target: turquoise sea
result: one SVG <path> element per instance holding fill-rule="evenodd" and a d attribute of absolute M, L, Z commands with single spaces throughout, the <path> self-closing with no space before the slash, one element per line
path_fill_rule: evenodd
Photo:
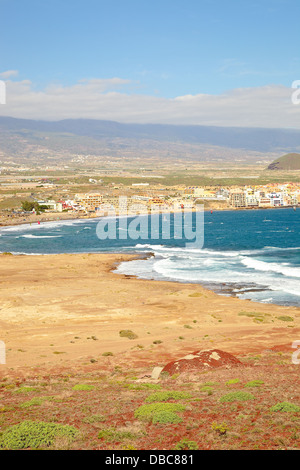
<path fill-rule="evenodd" d="M 235 295 L 241 298 L 267 303 L 300 306 L 300 209 L 280 208 L 265 210 L 227 211 L 204 212 L 204 247 L 193 246 L 190 239 L 178 235 L 179 216 L 170 215 L 168 221 L 170 229 L 170 238 L 166 238 L 166 233 L 163 228 L 164 215 L 159 215 L 159 224 L 151 231 L 151 216 L 142 216 L 139 220 L 147 220 L 149 231 L 140 238 L 138 229 L 134 238 L 128 236 L 127 227 L 138 220 L 133 217 L 109 220 L 115 224 L 115 238 L 100 239 L 97 235 L 97 228 L 99 221 L 103 224 L 103 219 L 92 219 L 50 222 L 38 224 L 14 226 L 0 228 L 0 252 L 9 252 L 27 255 L 69 253 L 137 253 L 143 255 L 138 259 L 123 263 L 115 270 L 120 273 L 131 274 L 141 278 L 167 280 L 180 282 L 199 283 L 223 295 Z M 184 228 L 184 219 L 180 223 Z M 144 257 L 150 252 L 152 256 Z M 195 231 L 196 222 L 193 218 Z"/>

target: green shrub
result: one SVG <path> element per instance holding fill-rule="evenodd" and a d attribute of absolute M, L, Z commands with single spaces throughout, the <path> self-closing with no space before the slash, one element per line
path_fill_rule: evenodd
<path fill-rule="evenodd" d="M 249 382 L 245 384 L 245 387 L 260 387 L 263 383 L 264 385 L 264 382 L 260 380 L 252 380 L 254 381 L 249 381 Z"/>
<path fill-rule="evenodd" d="M 21 408 L 28 408 L 32 406 L 38 406 L 42 405 L 43 402 L 47 400 L 51 400 L 53 398 L 51 397 L 35 397 L 30 400 L 25 402 L 20 405 Z"/>
<path fill-rule="evenodd" d="M 85 384 L 78 384 L 73 387 L 73 390 L 80 391 L 90 391 L 94 389 L 94 386 Z"/>
<path fill-rule="evenodd" d="M 250 393 L 241 391 L 237 391 L 235 392 L 231 392 L 225 395 L 220 398 L 220 402 L 226 402 L 241 401 L 245 401 L 255 399 L 255 397 Z"/>
<path fill-rule="evenodd" d="M 161 411 L 154 414 L 152 421 L 153 424 L 159 423 L 160 424 L 176 424 L 182 422 L 182 418 L 178 416 L 175 412 L 171 411 L 163 410 L 165 411 Z"/>
<path fill-rule="evenodd" d="M 202 386 L 200 389 L 201 392 L 206 392 L 209 394 L 207 395 L 212 395 L 213 393 L 213 388 L 210 386 Z"/>
<path fill-rule="evenodd" d="M 129 431 L 119 431 L 113 428 L 109 428 L 111 429 L 106 429 L 99 431 L 98 437 L 99 439 L 103 439 L 110 442 L 115 441 L 121 441 L 125 439 L 134 439 L 138 437 L 140 437 L 139 436 Z"/>
<path fill-rule="evenodd" d="M 244 316 L 248 317 L 253 318 L 253 321 L 257 323 L 259 322 L 263 322 L 265 321 L 265 317 L 269 314 L 265 314 L 260 312 L 250 312 L 242 311 L 237 314 L 240 316 Z"/>
<path fill-rule="evenodd" d="M 294 319 L 292 317 L 288 316 L 280 316 L 276 318 L 282 321 L 286 321 L 291 322 L 289 321 L 294 321 Z"/>
<path fill-rule="evenodd" d="M 176 444 L 175 449 L 176 450 L 198 450 L 198 447 L 196 442 L 195 441 L 191 441 L 187 439 L 184 438 Z"/>
<path fill-rule="evenodd" d="M 171 378 L 172 380 L 176 380 L 178 378 L 180 374 L 178 373 L 176 373 L 172 375 Z"/>
<path fill-rule="evenodd" d="M 85 423 L 91 424 L 96 423 L 102 422 L 106 421 L 106 420 L 105 416 L 99 415 L 91 415 L 91 416 L 84 417 L 82 421 Z"/>
<path fill-rule="evenodd" d="M 135 418 L 143 420 L 153 421 L 155 419 L 162 419 L 162 414 L 167 412 L 172 413 L 180 412 L 185 410 L 185 406 L 177 403 L 152 403 L 150 404 L 146 404 L 141 406 L 136 410 L 134 414 Z M 154 418 L 157 417 L 159 418 Z"/>
<path fill-rule="evenodd" d="M 228 425 L 224 422 L 220 424 L 218 424 L 214 422 L 211 426 L 213 430 L 217 432 L 220 435 L 225 435 L 229 429 Z"/>
<path fill-rule="evenodd" d="M 204 383 L 203 382 L 202 386 L 209 386 L 211 387 L 220 385 L 216 382 L 213 382 L 209 381 Z"/>
<path fill-rule="evenodd" d="M 66 437 L 71 442 L 76 436 L 78 432 L 73 426 L 57 424 L 58 423 L 52 423 L 29 421 L 25 421 L 13 426 L 4 431 L 0 437 L 0 448 L 10 450 L 29 449 L 27 448 L 35 449 L 47 447 L 51 446 L 57 438 Z"/>
<path fill-rule="evenodd" d="M 230 385 L 235 384 L 240 382 L 240 381 L 237 377 L 236 379 L 232 379 L 227 381 L 226 384 L 226 385 Z"/>
<path fill-rule="evenodd" d="M 21 387 L 14 392 L 15 393 L 29 393 L 34 391 L 38 391 L 39 390 L 35 387 L 23 386 Z"/>
<path fill-rule="evenodd" d="M 258 312 L 254 312 L 256 311 L 252 312 L 242 311 L 237 314 L 240 316 L 242 316 L 253 317 L 251 318 L 255 317 L 255 318 L 259 317 L 263 317 L 264 315 L 264 313 Z"/>
<path fill-rule="evenodd" d="M 191 397 L 191 395 L 187 393 L 178 391 L 161 391 L 152 394 L 146 398 L 146 402 L 162 402 L 167 401 L 171 399 L 176 400 L 183 399 L 187 399 Z"/>
<path fill-rule="evenodd" d="M 135 339 L 139 337 L 132 331 L 130 330 L 121 330 L 119 333 L 120 337 L 127 337 L 129 339 Z"/>
<path fill-rule="evenodd" d="M 282 402 L 273 406 L 270 410 L 273 412 L 300 412 L 300 408 L 299 406 L 292 403 L 286 402 Z"/>
<path fill-rule="evenodd" d="M 161 385 L 160 384 L 144 383 L 139 383 L 137 384 L 129 384 L 128 387 L 129 390 L 145 390 L 152 389 L 157 390 L 161 389 Z"/>

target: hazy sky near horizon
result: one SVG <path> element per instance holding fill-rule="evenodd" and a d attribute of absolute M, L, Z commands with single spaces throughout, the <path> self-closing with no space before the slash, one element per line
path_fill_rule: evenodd
<path fill-rule="evenodd" d="M 0 79 L 7 83 L 7 105 L 0 105 L 0 115 L 45 119 L 62 119 L 68 117 L 85 117 L 133 122 L 164 122 L 190 124 L 240 125 L 275 127 L 300 127 L 300 107 L 291 103 L 292 83 L 300 78 L 299 22 L 300 0 L 184 0 L 57 0 L 0 0 Z"/>

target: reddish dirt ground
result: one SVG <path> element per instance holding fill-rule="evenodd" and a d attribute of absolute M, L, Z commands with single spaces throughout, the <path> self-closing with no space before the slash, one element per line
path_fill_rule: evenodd
<path fill-rule="evenodd" d="M 260 304 L 219 296 L 196 285 L 143 281 L 111 273 L 112 265 L 130 257 L 115 255 L 62 255 L 47 257 L 1 257 L 0 272 L 2 294 L 0 300 L 0 338 L 6 345 L 6 364 L 0 364 L 0 439 L 13 426 L 28 420 L 72 425 L 79 431 L 72 443 L 60 438 L 51 443 L 50 449 L 119 449 L 123 450 L 224 449 L 299 449 L 300 397 L 299 376 L 300 364 L 292 362 L 293 341 L 300 340 L 300 309 Z M 203 367 L 203 360 L 193 369 L 177 370 L 168 365 L 194 353 L 201 350 L 207 364 L 216 365 L 216 354 L 208 361 L 212 351 L 230 362 L 217 367 Z M 180 411 L 168 411 L 141 419 L 137 414 L 138 407 L 153 403 L 182 405 Z M 152 378 L 153 368 L 168 368 L 157 378 Z M 272 407 L 281 403 L 291 404 L 276 412 Z M 130 330 L 131 336 L 121 336 L 120 332 Z M 73 389 L 78 384 L 83 386 L 82 390 Z"/>

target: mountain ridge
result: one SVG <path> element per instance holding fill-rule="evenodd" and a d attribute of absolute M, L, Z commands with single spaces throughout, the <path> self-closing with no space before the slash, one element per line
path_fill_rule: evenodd
<path fill-rule="evenodd" d="M 66 152 L 78 148 L 80 152 L 86 151 L 92 153 L 98 150 L 101 153 L 114 154 L 117 150 L 120 154 L 124 148 L 128 154 L 146 150 L 155 154 L 161 150 L 163 154 L 169 153 L 170 157 L 177 145 L 181 155 L 188 155 L 191 148 L 196 156 L 198 151 L 200 158 L 207 148 L 213 153 L 212 147 L 219 148 L 220 152 L 224 149 L 232 149 L 235 153 L 240 150 L 246 152 L 257 152 L 261 154 L 272 153 L 268 161 L 285 152 L 300 152 L 300 130 L 259 128 L 227 127 L 191 125 L 122 123 L 115 121 L 109 121 L 90 119 L 66 119 L 55 121 L 21 119 L 10 117 L 0 116 L 0 150 L 3 154 L 12 156 L 17 155 L 20 144 L 24 144 L 24 152 L 28 154 L 34 150 L 34 146 L 39 146 L 50 151 L 61 151 Z"/>

